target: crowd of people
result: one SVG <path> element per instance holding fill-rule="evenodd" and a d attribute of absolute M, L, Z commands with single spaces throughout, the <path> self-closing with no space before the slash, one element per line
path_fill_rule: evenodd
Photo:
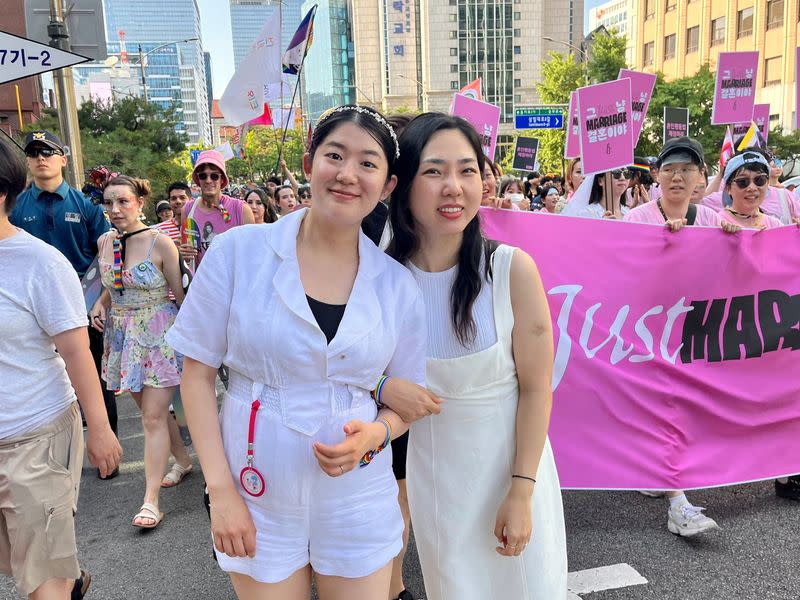
<path fill-rule="evenodd" d="M 118 476 L 122 450 L 117 438 L 116 394 L 129 392 L 142 412 L 145 489 L 132 526 L 154 530 L 166 518 L 159 506 L 160 489 L 177 485 L 194 469 L 186 443 L 192 443 L 204 475 L 215 555 L 240 598 L 309 598 L 314 577 L 320 598 L 413 599 L 401 577 L 411 521 L 428 599 L 564 598 L 567 584 L 566 536 L 558 474 L 547 434 L 552 400 L 553 335 L 548 304 L 534 259 L 522 251 L 482 236 L 479 207 L 658 224 L 675 232 L 686 226 L 719 227 L 727 233 L 800 224 L 800 198 L 781 187 L 779 159 L 763 148 L 747 148 L 733 157 L 710 179 L 701 144 L 689 137 L 669 140 L 654 161 L 639 157 L 629 167 L 584 177 L 580 158 L 569 161 L 564 177 L 532 173 L 516 179 L 483 155 L 480 137 L 464 119 L 437 113 L 388 117 L 366 107 L 344 106 L 326 112 L 316 125 L 303 161 L 304 185 L 285 167 L 261 186 L 233 186 L 222 155 L 212 149 L 199 154 L 188 182 L 174 182 L 154 207 L 159 222 L 149 227 L 141 217 L 153 190 L 142 176 L 93 169 L 93 198 L 67 185 L 61 174 L 67 160 L 61 140 L 50 132 L 33 132 L 23 141 L 28 171 L 9 146 L 0 144 L 0 374 L 7 384 L 0 416 L 0 572 L 12 575 L 20 593 L 36 600 L 83 598 L 91 577 L 78 564 L 74 521 L 83 456 L 82 413 L 89 459 L 103 481 Z M 694 536 L 717 525 L 678 490 L 644 492 L 669 497 L 667 528 L 679 536 Z M 800 477 L 776 480 L 776 494 L 800 501 Z M 80 285 L 97 269 L 103 291 L 89 304 Z M 220 409 L 216 393 L 218 376 L 227 388 Z M 180 431 L 184 412 L 192 440 Z"/>

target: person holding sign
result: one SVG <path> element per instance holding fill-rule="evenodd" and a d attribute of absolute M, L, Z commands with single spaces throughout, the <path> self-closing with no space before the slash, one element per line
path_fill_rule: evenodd
<path fill-rule="evenodd" d="M 729 160 L 725 168 L 723 178 L 725 185 L 725 191 L 732 200 L 732 204 L 722 209 L 719 213 L 723 219 L 743 228 L 764 229 L 783 226 L 781 222 L 774 217 L 764 213 L 759 209 L 765 198 L 769 182 L 769 174 L 770 166 L 766 159 L 759 153 L 745 151 Z"/>
<path fill-rule="evenodd" d="M 441 413 L 412 424 L 408 452 L 408 494 L 428 599 L 474 598 L 497 600 L 532 598 L 550 599 L 565 598 L 567 572 L 564 521 L 558 476 L 547 435 L 551 407 L 552 329 L 547 302 L 535 262 L 522 251 L 484 239 L 479 220 L 484 159 L 479 136 L 466 120 L 437 113 L 426 113 L 415 118 L 399 137 L 402 160 L 396 167 L 398 182 L 390 204 L 393 238 L 387 252 L 409 268 L 422 289 L 428 319 L 427 352 L 427 386 L 442 399 Z M 403 414 L 407 407 L 392 393 L 384 395 L 383 402 Z"/>

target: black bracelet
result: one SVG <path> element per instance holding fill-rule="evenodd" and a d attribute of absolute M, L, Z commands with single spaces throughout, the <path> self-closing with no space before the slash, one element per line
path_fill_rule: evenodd
<path fill-rule="evenodd" d="M 536 479 L 529 477 L 526 476 L 513 474 L 512 477 L 513 478 L 518 478 L 527 480 L 533 482 L 534 484 L 536 483 Z"/>

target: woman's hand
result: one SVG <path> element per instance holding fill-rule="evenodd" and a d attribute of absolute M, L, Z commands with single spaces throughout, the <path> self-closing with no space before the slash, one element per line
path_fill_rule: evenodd
<path fill-rule="evenodd" d="M 604 212 L 604 213 L 602 218 L 607 219 L 613 220 L 617 220 L 617 217 L 613 212 L 609 211 Z"/>
<path fill-rule="evenodd" d="M 231 557 L 254 557 L 256 549 L 256 529 L 251 515 L 242 497 L 234 487 L 230 487 L 217 492 L 209 489 L 210 502 L 211 528 L 215 547 L 219 551 Z"/>
<path fill-rule="evenodd" d="M 523 198 L 518 204 L 519 209 L 523 211 L 530 211 L 531 203 L 530 199 L 527 198 Z"/>
<path fill-rule="evenodd" d="M 682 219 L 667 220 L 665 225 L 673 234 L 679 231 L 685 226 L 687 226 L 688 222 L 686 218 L 680 218 Z"/>
<path fill-rule="evenodd" d="M 386 426 L 381 422 L 366 422 L 354 420 L 347 423 L 344 427 L 346 438 L 342 443 L 332 446 L 318 442 L 314 444 L 313 450 L 320 466 L 325 473 L 332 477 L 340 476 L 358 467 L 360 460 L 368 451 L 377 449 L 386 438 Z"/>
<path fill-rule="evenodd" d="M 500 545 L 496 549 L 497 553 L 503 556 L 519 556 L 529 542 L 532 534 L 532 505 L 533 483 L 527 480 L 514 478 L 508 493 L 497 512 L 494 534 Z"/>
<path fill-rule="evenodd" d="M 740 225 L 732 223 L 728 221 L 722 221 L 721 226 L 722 230 L 727 233 L 731 234 L 732 233 L 737 233 L 743 229 Z"/>
<path fill-rule="evenodd" d="M 422 418 L 441 412 L 441 399 L 425 388 L 406 380 L 390 376 L 383 385 L 380 399 L 383 404 L 390 408 L 407 423 L 411 423 Z"/>
<path fill-rule="evenodd" d="M 107 312 L 105 307 L 100 298 L 94 305 L 89 313 L 90 325 L 99 332 L 104 332 L 104 325 L 106 318 Z"/>

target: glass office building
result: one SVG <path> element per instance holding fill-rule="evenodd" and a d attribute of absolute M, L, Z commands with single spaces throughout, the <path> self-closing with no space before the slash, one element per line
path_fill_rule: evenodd
<path fill-rule="evenodd" d="M 354 102 L 354 53 L 347 0 L 305 0 L 300 13 L 304 14 L 315 4 L 319 4 L 315 18 L 313 41 L 304 63 L 303 83 L 304 109 L 311 123 L 315 123 L 321 114 L 327 109 L 344 104 Z"/>
<path fill-rule="evenodd" d="M 302 19 L 301 8 L 302 0 L 230 0 L 231 27 L 235 66 L 237 67 L 247 54 L 250 46 L 257 37 L 265 22 L 279 14 L 281 18 L 281 51 L 286 49 Z"/>
<path fill-rule="evenodd" d="M 139 45 L 143 55 L 153 51 L 145 58 L 145 79 L 149 101 L 166 107 L 176 102 L 179 116 L 178 130 L 185 132 L 190 143 L 211 144 L 211 129 L 205 65 L 201 41 L 200 18 L 196 0 L 170 0 L 169 4 L 161 0 L 104 0 L 108 55 L 120 57 L 120 61 L 114 68 L 128 70 L 132 80 L 139 72 Z M 91 78 L 92 74 L 109 67 L 88 63 L 75 68 L 78 81 Z M 119 90 L 120 93 L 143 95 L 140 84 L 132 90 Z M 168 43 L 196 37 L 196 41 L 177 44 Z"/>

